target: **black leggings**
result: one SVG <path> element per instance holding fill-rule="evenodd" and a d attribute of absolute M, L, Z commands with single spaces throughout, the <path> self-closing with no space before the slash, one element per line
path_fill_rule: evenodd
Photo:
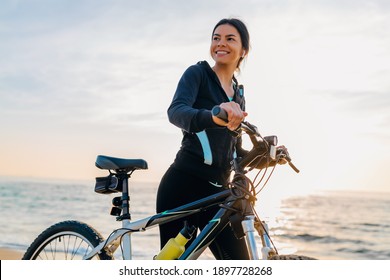
<path fill-rule="evenodd" d="M 207 181 L 196 176 L 184 172 L 173 167 L 170 167 L 163 177 L 160 183 L 157 195 L 157 202 L 156 209 L 158 213 L 183 205 L 219 192 L 223 189 L 214 186 Z M 220 260 L 227 259 L 249 259 L 246 247 L 245 240 L 236 238 L 230 226 L 228 226 L 221 232 L 215 240 L 211 243 L 209 247 L 215 258 Z M 189 216 L 160 226 L 160 243 L 162 248 L 170 238 L 174 238 L 183 227 L 185 219 L 190 224 L 202 229 L 206 226 L 208 222 L 215 214 L 219 208 L 215 207 L 207 211 Z M 187 248 L 194 238 L 194 237 L 187 244 Z"/>

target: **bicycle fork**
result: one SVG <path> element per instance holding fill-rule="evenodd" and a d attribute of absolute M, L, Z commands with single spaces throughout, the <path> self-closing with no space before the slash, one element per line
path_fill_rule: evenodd
<path fill-rule="evenodd" d="M 241 222 L 243 230 L 245 234 L 245 238 L 248 250 L 249 256 L 251 260 L 258 260 L 260 259 L 256 243 L 255 234 L 256 230 L 259 234 L 262 242 L 261 255 L 262 253 L 262 259 L 268 259 L 270 253 L 275 252 L 272 248 L 271 242 L 269 238 L 268 231 L 268 227 L 266 223 L 262 221 L 262 225 L 255 226 L 255 216 L 251 215 L 252 216 L 246 216 L 244 220 Z"/>

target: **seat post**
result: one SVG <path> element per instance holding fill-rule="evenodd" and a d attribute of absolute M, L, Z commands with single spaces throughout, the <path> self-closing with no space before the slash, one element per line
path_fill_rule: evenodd
<path fill-rule="evenodd" d="M 130 199 L 128 181 L 130 175 L 126 173 L 125 173 L 120 174 L 120 175 L 122 179 L 122 215 L 118 218 L 121 220 L 131 220 L 130 207 Z"/>

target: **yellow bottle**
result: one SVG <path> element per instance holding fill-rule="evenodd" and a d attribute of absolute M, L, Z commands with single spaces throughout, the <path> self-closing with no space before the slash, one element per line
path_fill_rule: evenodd
<path fill-rule="evenodd" d="M 172 260 L 177 259 L 182 255 L 185 250 L 185 245 L 191 238 L 195 230 L 195 227 L 188 227 L 186 224 L 184 227 L 175 238 L 170 239 L 159 253 L 154 259 L 157 260 Z"/>

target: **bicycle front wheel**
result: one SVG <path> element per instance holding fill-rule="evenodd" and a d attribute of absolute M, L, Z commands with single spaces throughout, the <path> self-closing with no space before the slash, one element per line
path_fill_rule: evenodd
<path fill-rule="evenodd" d="M 76 221 L 65 221 L 56 224 L 48 228 L 37 237 L 27 250 L 22 259 L 25 260 L 82 260 L 95 247 L 103 240 L 102 236 L 92 227 L 84 223 Z M 112 257 L 104 251 L 102 251 L 93 258 L 103 260 L 112 259 Z"/>
<path fill-rule="evenodd" d="M 272 260 L 316 260 L 316 259 L 311 257 L 299 255 L 275 255 L 267 259 Z"/>

